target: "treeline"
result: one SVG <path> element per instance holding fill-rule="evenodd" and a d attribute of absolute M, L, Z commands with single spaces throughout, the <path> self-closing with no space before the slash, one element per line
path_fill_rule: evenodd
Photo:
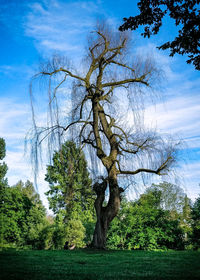
<path fill-rule="evenodd" d="M 126 249 L 130 250 L 141 249 L 141 250 L 172 249 L 180 250 L 187 249 L 196 249 L 200 248 L 200 198 L 192 205 L 186 195 L 182 196 L 181 189 L 174 185 L 165 182 L 159 185 L 153 185 L 135 201 L 129 201 L 125 198 L 123 198 L 120 211 L 118 215 L 113 221 L 108 233 L 107 247 L 111 249 Z M 74 247 L 79 248 L 85 247 L 91 243 L 95 222 L 95 218 L 93 209 L 91 204 L 91 209 L 80 210 L 78 205 L 71 218 L 67 221 L 63 220 L 65 215 L 64 210 L 60 210 L 54 217 L 46 215 L 46 210 L 34 189 L 32 183 L 28 181 L 25 184 L 21 182 L 11 187 L 8 186 L 4 187 L 3 200 L 1 207 L 1 245 L 5 247 L 13 247 L 35 249 L 57 249 L 70 248 Z M 164 206 L 163 198 L 166 191 L 172 191 L 167 198 L 168 205 Z M 174 194 L 174 200 L 169 201 Z"/>
<path fill-rule="evenodd" d="M 114 249 L 127 249 L 132 250 L 136 249 L 147 250 L 153 250 L 160 249 L 164 250 L 171 249 L 179 250 L 188 249 L 198 249 L 200 246 L 200 198 L 197 199 L 193 205 L 190 200 L 180 187 L 166 182 L 156 185 L 154 184 L 146 190 L 144 194 L 140 195 L 139 199 L 134 201 L 127 201 L 125 198 L 122 202 L 120 211 L 117 217 L 113 221 L 109 231 L 108 240 L 108 247 Z"/>
<path fill-rule="evenodd" d="M 7 168 L 5 163 L 1 161 L 0 168 L 0 188 L 1 192 L 0 201 L 0 242 L 2 247 L 11 247 L 35 249 L 63 249 L 82 248 L 90 245 L 91 243 L 96 220 L 94 208 L 95 195 L 92 189 L 92 182 L 89 176 L 87 165 L 83 152 L 71 141 L 64 143 L 59 151 L 54 153 L 52 165 L 47 166 L 46 180 L 49 184 L 49 190 L 46 194 L 49 201 L 49 205 L 55 216 L 48 216 L 44 206 L 32 183 L 28 181 L 24 183 L 21 181 L 12 187 L 8 186 L 7 180 L 5 179 Z M 111 249 L 146 250 L 164 250 L 173 249 L 177 250 L 190 249 L 196 249 L 200 248 L 200 196 L 193 204 L 180 187 L 166 182 L 156 185 L 155 183 L 149 188 L 136 200 L 130 202 L 123 196 L 120 210 L 117 216 L 112 222 L 108 232 L 107 247 Z M 5 156 L 5 141 L 0 137 L 0 160 L 2 161 Z"/>
<path fill-rule="evenodd" d="M 63 217 L 61 212 L 54 217 L 46 215 L 46 210 L 41 201 L 38 194 L 34 192 L 33 184 L 28 181 L 24 184 L 22 181 L 11 187 L 5 185 L 2 197 L 3 201 L 1 207 L 1 230 L 0 234 L 1 238 L 1 245 L 4 247 L 11 247 L 35 249 L 63 249 L 67 240 L 71 245 L 68 246 L 84 247 L 89 241 L 89 231 L 85 232 L 88 225 L 89 227 L 90 217 L 88 216 L 84 216 L 75 217 L 67 222 L 64 222 Z M 83 224 L 85 220 L 87 223 Z"/>

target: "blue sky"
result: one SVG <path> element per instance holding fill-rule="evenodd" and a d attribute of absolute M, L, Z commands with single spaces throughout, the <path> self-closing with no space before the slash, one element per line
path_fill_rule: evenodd
<path fill-rule="evenodd" d="M 7 148 L 7 155 L 5 160 L 9 168 L 7 175 L 10 186 L 21 179 L 24 181 L 28 179 L 33 180 L 32 168 L 28 157 L 24 155 L 24 139 L 26 134 L 31 127 L 31 115 L 29 95 L 29 85 L 31 77 L 37 72 L 39 61 L 50 56 L 56 52 L 66 56 L 76 64 L 82 57 L 88 33 L 93 30 L 97 19 L 103 19 L 108 20 L 109 24 L 117 29 L 122 22 L 122 18 L 137 14 L 137 1 L 125 0 L 88 1 L 46 0 L 30 1 L 20 0 L 0 0 L 0 32 L 1 36 L 0 69 L 0 136 L 6 140 Z M 138 31 L 133 33 L 133 44 L 138 53 L 145 54 L 152 54 L 159 65 L 165 72 L 165 78 L 157 105 L 150 105 L 145 109 L 146 123 L 157 128 L 160 133 L 171 133 L 175 138 L 184 140 L 184 145 L 181 152 L 182 157 L 177 172 L 181 185 L 193 200 L 200 192 L 200 96 L 199 92 L 200 78 L 200 72 L 196 71 L 192 65 L 186 65 L 186 57 L 176 56 L 172 58 L 168 56 L 168 51 L 159 51 L 155 48 L 167 39 L 172 39 L 177 32 L 172 20 L 166 19 L 160 33 L 150 39 L 145 39 L 140 36 Z M 39 191 L 46 205 L 44 193 L 48 187 L 42 178 L 45 171 L 45 165 L 39 177 Z"/>

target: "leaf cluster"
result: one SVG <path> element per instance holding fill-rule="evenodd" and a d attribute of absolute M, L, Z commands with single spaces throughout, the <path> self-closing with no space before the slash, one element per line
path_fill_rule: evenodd
<path fill-rule="evenodd" d="M 198 71 L 200 68 L 200 31 L 199 27 L 200 17 L 200 0 L 152 0 L 148 1 L 144 0 L 138 1 L 138 7 L 140 11 L 140 14 L 134 17 L 124 18 L 124 24 L 119 27 L 121 31 L 129 29 L 136 30 L 140 25 L 144 26 L 144 31 L 141 35 L 145 37 L 149 37 L 158 33 L 162 25 L 164 16 L 168 13 L 170 18 L 175 19 L 175 25 L 180 27 L 178 34 L 173 41 L 169 41 L 158 47 L 158 48 L 163 50 L 168 49 L 170 50 L 170 57 L 177 53 L 182 55 L 187 54 L 189 58 L 186 63 L 192 63 Z"/>

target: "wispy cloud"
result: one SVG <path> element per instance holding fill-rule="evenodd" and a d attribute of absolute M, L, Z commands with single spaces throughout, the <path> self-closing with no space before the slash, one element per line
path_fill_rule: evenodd
<path fill-rule="evenodd" d="M 28 154 L 25 155 L 24 148 L 25 136 L 31 127 L 32 123 L 30 109 L 30 104 L 22 104 L 17 102 L 16 99 L 10 99 L 0 98 L 0 137 L 4 138 L 6 142 L 6 156 L 4 160 L 8 166 L 8 171 L 6 175 L 9 185 L 14 185 L 20 180 L 24 181 L 29 180 L 34 181 L 34 176 L 32 168 Z M 38 189 L 41 197 L 46 207 L 48 208 L 47 198 L 45 197 L 44 192 L 48 190 L 48 184 L 44 180 L 45 168 L 45 164 L 43 168 L 38 175 Z M 44 115 L 40 114 L 40 119 L 44 118 Z"/>
<path fill-rule="evenodd" d="M 16 137 L 16 139 L 21 137 L 23 136 L 24 137 L 25 132 L 27 129 L 28 125 L 30 125 L 30 109 L 29 105 L 25 104 L 17 103 L 16 100 L 2 98 L 0 104 L 0 123 L 1 135 L 7 139 L 8 141 Z"/>
<path fill-rule="evenodd" d="M 53 51 L 60 51 L 65 53 L 76 50 L 76 52 L 81 50 L 80 46 L 85 39 L 85 35 L 92 27 L 95 21 L 96 17 L 101 14 L 101 9 L 99 9 L 98 2 L 88 1 L 66 1 L 42 1 L 42 2 L 29 5 L 30 12 L 28 14 L 24 23 L 24 26 L 26 35 L 31 37 L 35 39 L 36 45 L 40 52 L 45 53 Z"/>
<path fill-rule="evenodd" d="M 9 167 L 9 174 L 16 174 L 18 173 L 27 174 L 27 168 L 24 169 L 25 165 L 23 156 L 24 152 L 23 150 L 24 144 L 25 135 L 31 123 L 30 109 L 27 104 L 21 104 L 16 102 L 16 100 L 8 99 L 0 99 L 0 135 L 5 139 L 7 148 L 7 152 L 6 161 Z M 14 183 L 12 180 L 12 184 Z"/>
<path fill-rule="evenodd" d="M 200 112 L 200 96 L 195 95 L 193 96 L 189 96 L 177 97 L 171 98 L 163 103 L 157 104 L 156 106 L 152 106 L 148 107 L 145 113 L 146 117 L 146 123 L 152 124 L 153 122 L 157 127 L 157 128 L 163 132 L 168 132 L 178 134 L 180 138 L 188 138 L 195 137 L 199 135 L 200 119 L 199 120 Z"/>

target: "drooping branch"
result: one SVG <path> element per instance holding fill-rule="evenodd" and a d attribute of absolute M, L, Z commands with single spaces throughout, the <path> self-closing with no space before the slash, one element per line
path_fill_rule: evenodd
<path fill-rule="evenodd" d="M 77 121 L 72 122 L 67 126 L 63 128 L 66 132 L 71 126 L 72 126 L 76 124 L 80 124 L 78 123 L 82 124 L 80 123 L 93 125 L 93 123 L 89 121 L 79 120 Z"/>
<path fill-rule="evenodd" d="M 147 147 L 147 146 L 144 145 L 150 140 L 148 139 L 146 139 L 142 144 L 138 144 L 137 147 L 137 149 L 127 149 L 123 147 L 120 145 L 119 144 L 119 148 L 123 151 L 127 153 L 134 154 L 136 154 L 141 150 Z"/>
<path fill-rule="evenodd" d="M 61 82 L 55 87 L 53 95 L 53 98 L 51 98 L 50 102 L 51 104 L 53 100 L 56 96 L 57 91 L 66 80 L 67 76 L 67 74 L 66 74 Z"/>

